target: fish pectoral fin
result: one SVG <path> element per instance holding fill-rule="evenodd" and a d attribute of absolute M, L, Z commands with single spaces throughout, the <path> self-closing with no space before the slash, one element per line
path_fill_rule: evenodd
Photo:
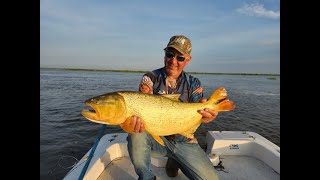
<path fill-rule="evenodd" d="M 165 146 L 164 141 L 159 137 L 161 136 L 155 135 L 153 134 L 149 132 L 149 133 L 157 142 L 163 146 Z"/>
<path fill-rule="evenodd" d="M 134 133 L 134 128 L 131 124 L 130 121 L 131 123 L 131 117 L 127 118 L 125 122 L 119 125 L 125 132 L 130 133 Z"/>

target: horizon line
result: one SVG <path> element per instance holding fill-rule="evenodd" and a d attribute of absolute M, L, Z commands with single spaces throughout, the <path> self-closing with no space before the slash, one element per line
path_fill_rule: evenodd
<path fill-rule="evenodd" d="M 40 69 L 54 69 L 63 70 L 80 71 L 91 71 L 108 72 L 123 72 L 140 73 L 145 73 L 149 71 L 145 70 L 132 70 L 114 69 L 101 69 L 83 68 L 67 68 L 49 67 L 40 67 Z M 262 73 L 228 73 L 210 72 L 202 72 L 184 71 L 191 74 L 206 74 L 223 75 L 253 75 L 276 76 L 280 76 L 280 74 L 276 74 L 268 73 L 270 74 Z"/>

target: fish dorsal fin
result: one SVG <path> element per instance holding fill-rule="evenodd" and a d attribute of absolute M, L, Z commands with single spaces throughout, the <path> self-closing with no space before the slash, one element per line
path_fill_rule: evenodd
<path fill-rule="evenodd" d="M 160 96 L 163 96 L 170 99 L 174 101 L 176 101 L 180 102 L 179 98 L 181 94 L 165 94 Z"/>

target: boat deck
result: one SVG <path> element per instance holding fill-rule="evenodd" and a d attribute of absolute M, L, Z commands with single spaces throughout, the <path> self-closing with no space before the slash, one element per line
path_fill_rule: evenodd
<path fill-rule="evenodd" d="M 217 166 L 216 170 L 220 180 L 276 180 L 280 179 L 280 175 L 276 172 L 270 167 L 263 162 L 253 157 L 245 156 L 226 156 L 220 156 L 221 165 L 225 168 L 222 169 Z M 130 180 L 134 180 L 139 179 L 135 172 L 132 164 L 129 158 L 125 156 L 120 158 L 113 160 L 106 168 L 99 177 L 98 180 L 107 179 L 114 180 L 123 179 Z M 179 180 L 189 180 L 179 169 L 179 173 L 177 177 L 171 178 L 167 176 L 164 167 L 157 167 L 152 165 L 152 169 L 156 176 L 157 176 L 157 180 L 168 180 L 172 179 Z"/>

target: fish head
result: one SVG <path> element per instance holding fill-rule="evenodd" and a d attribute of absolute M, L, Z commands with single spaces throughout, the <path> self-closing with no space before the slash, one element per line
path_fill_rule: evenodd
<path fill-rule="evenodd" d="M 90 110 L 84 109 L 80 112 L 84 117 L 91 121 L 102 124 L 114 125 L 118 125 L 124 122 L 125 121 L 126 113 L 126 107 L 124 99 L 120 94 L 116 93 L 108 93 L 102 95 L 91 98 L 85 101 L 85 103 L 88 107 L 93 108 Z"/>

